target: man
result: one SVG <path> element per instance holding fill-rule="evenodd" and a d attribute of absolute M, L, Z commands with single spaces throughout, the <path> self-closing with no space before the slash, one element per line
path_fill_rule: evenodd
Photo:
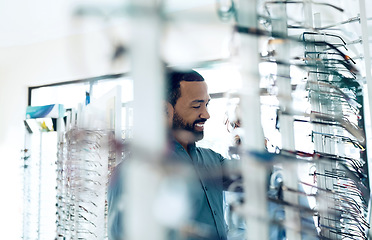
<path fill-rule="evenodd" d="M 210 98 L 207 89 L 207 85 L 202 76 L 196 72 L 192 71 L 169 71 L 167 75 L 167 92 L 165 102 L 166 106 L 169 141 L 169 147 L 167 156 L 166 156 L 168 164 L 176 163 L 192 170 L 192 174 L 190 174 L 192 185 L 189 192 L 189 218 L 185 224 L 186 232 L 170 234 L 170 239 L 185 239 L 189 240 L 194 239 L 214 240 L 219 239 L 223 240 L 227 239 L 226 233 L 227 227 L 224 220 L 223 209 L 223 189 L 227 187 L 229 181 L 225 180 L 223 166 L 227 160 L 217 153 L 209 149 L 196 147 L 195 143 L 203 138 L 204 132 L 204 124 L 210 117 L 207 109 Z M 108 194 L 108 205 L 109 209 L 108 224 L 109 239 L 122 239 L 123 233 L 121 221 L 124 219 L 120 210 L 123 203 L 120 199 L 123 189 L 121 183 L 120 170 L 111 178 Z"/>
<path fill-rule="evenodd" d="M 226 234 L 227 228 L 224 220 L 223 211 L 223 190 L 227 188 L 231 181 L 224 175 L 224 166 L 227 160 L 217 153 L 209 149 L 196 147 L 195 143 L 203 138 L 204 134 L 204 124 L 210 117 L 207 106 L 210 100 L 206 83 L 201 75 L 194 71 L 173 71 L 168 74 L 167 106 L 168 122 L 170 129 L 170 138 L 173 143 L 174 158 L 182 161 L 187 164 L 191 164 L 194 168 L 199 181 L 192 199 L 193 219 L 195 222 L 203 225 L 208 229 L 209 234 L 202 239 L 227 239 Z"/>

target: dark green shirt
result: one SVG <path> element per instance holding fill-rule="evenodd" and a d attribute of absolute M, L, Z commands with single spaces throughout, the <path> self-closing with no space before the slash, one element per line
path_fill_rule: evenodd
<path fill-rule="evenodd" d="M 190 224 L 199 229 L 202 236 L 188 235 L 187 240 L 215 240 L 219 239 L 223 240 L 227 240 L 227 226 L 225 223 L 223 212 L 223 194 L 224 186 L 229 183 L 223 176 L 223 166 L 228 160 L 221 155 L 209 149 L 197 147 L 193 144 L 188 146 L 188 153 L 178 142 L 173 141 L 169 152 L 168 159 L 169 163 L 179 163 L 192 170 L 191 179 L 187 180 L 190 189 L 189 194 L 191 222 Z M 125 167 L 123 164 L 119 164 L 111 178 L 108 190 L 108 229 L 109 239 L 115 240 L 120 239 L 124 236 L 122 225 L 124 218 L 124 213 L 118 207 L 122 195 L 124 191 L 123 180 L 123 174 Z M 169 239 L 178 239 L 178 233 L 174 233 L 175 235 L 170 234 Z M 184 239 L 182 236 L 180 239 Z"/>
<path fill-rule="evenodd" d="M 228 160 L 221 155 L 210 149 L 197 147 L 193 144 L 188 146 L 188 152 L 177 142 L 175 142 L 174 149 L 175 158 L 185 163 L 191 163 L 195 170 L 198 184 L 197 185 L 191 199 L 192 204 L 193 220 L 194 221 L 202 226 L 204 225 L 210 234 L 207 239 L 221 239 L 223 240 L 227 238 L 227 226 L 225 223 L 223 212 L 223 191 L 230 182 L 224 176 L 223 166 Z"/>

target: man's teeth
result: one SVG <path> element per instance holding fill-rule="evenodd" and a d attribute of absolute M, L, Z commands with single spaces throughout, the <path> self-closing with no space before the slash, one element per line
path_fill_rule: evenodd
<path fill-rule="evenodd" d="M 204 123 L 199 123 L 195 124 L 197 127 L 203 127 L 204 125 Z"/>

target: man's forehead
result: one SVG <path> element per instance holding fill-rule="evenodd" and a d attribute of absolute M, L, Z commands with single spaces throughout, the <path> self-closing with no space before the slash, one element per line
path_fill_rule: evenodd
<path fill-rule="evenodd" d="M 205 81 L 181 81 L 180 84 L 181 88 L 198 88 L 203 89 L 201 90 L 207 89 L 207 85 Z"/>
<path fill-rule="evenodd" d="M 182 98 L 182 96 L 190 98 L 195 98 L 195 100 L 206 100 L 206 98 L 209 99 L 208 89 L 207 88 L 207 83 L 206 85 L 205 81 L 182 81 L 180 84 L 181 96 Z"/>

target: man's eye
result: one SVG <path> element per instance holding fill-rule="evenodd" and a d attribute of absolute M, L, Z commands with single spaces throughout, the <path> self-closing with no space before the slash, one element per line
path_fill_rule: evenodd
<path fill-rule="evenodd" d="M 196 109 L 200 108 L 200 106 L 191 106 Z"/>

